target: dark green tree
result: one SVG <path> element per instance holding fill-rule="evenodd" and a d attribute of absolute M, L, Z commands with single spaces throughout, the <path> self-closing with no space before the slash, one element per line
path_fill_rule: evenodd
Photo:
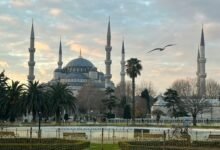
<path fill-rule="evenodd" d="M 127 59 L 126 68 L 126 72 L 128 76 L 132 79 L 132 123 L 135 124 L 135 78 L 142 73 L 139 72 L 142 70 L 142 65 L 140 63 L 141 61 L 136 58 L 132 58 L 128 60 Z"/>
<path fill-rule="evenodd" d="M 59 82 L 56 83 L 51 85 L 49 89 L 49 95 L 51 103 L 51 109 L 55 114 L 56 118 L 56 122 L 59 123 L 60 123 L 61 119 L 61 114 L 64 110 L 68 110 L 75 111 L 76 106 L 75 108 L 76 99 L 73 94 L 71 90 L 69 89 L 67 85 Z"/>
<path fill-rule="evenodd" d="M 107 87 L 105 91 L 106 96 L 102 101 L 107 108 L 108 108 L 110 114 L 111 112 L 112 114 L 112 110 L 117 104 L 116 100 L 117 102 L 117 97 L 113 95 L 114 91 L 115 90 L 109 87 Z"/>
<path fill-rule="evenodd" d="M 174 118 L 178 117 L 185 116 L 187 115 L 187 113 L 184 108 L 183 104 L 179 96 L 178 95 L 177 91 L 172 89 L 167 89 L 167 90 L 164 94 L 164 100 L 166 103 L 167 101 L 166 106 L 171 112 L 171 116 L 176 117 Z"/>
<path fill-rule="evenodd" d="M 151 111 L 151 101 L 149 93 L 147 89 L 144 89 L 141 93 L 141 97 L 145 99 L 146 101 L 146 103 L 147 107 L 146 105 L 147 109 L 147 113 L 149 113 L 150 115 Z"/>

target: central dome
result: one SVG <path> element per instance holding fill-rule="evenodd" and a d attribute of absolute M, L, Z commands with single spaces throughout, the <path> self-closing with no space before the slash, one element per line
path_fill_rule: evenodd
<path fill-rule="evenodd" d="M 78 58 L 73 60 L 72 60 L 65 66 L 68 67 L 86 67 L 93 68 L 94 66 L 90 61 L 81 57 Z"/>

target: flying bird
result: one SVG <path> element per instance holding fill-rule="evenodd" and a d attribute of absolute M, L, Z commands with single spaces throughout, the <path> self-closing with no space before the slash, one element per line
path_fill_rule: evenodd
<path fill-rule="evenodd" d="M 168 47 L 176 45 L 177 44 L 169 44 L 161 48 L 156 48 L 147 52 L 148 53 L 149 53 L 153 51 L 160 50 L 158 51 L 163 51 L 164 50 Z"/>

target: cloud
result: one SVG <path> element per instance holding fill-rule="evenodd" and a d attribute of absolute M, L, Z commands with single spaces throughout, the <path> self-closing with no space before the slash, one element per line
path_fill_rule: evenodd
<path fill-rule="evenodd" d="M 62 10 L 57 8 L 53 8 L 49 10 L 49 14 L 53 16 L 59 16 L 61 14 Z"/>
<path fill-rule="evenodd" d="M 42 42 L 36 41 L 36 50 L 40 53 L 44 53 L 45 55 L 45 52 L 50 52 L 51 50 L 50 46 L 46 43 Z"/>
<path fill-rule="evenodd" d="M 9 4 L 13 6 L 14 7 L 26 7 L 31 6 L 32 2 L 31 0 L 10 0 Z"/>
<path fill-rule="evenodd" d="M 6 69 L 4 68 L 9 68 L 9 64 L 5 61 L 0 61 L 0 67 Z"/>
<path fill-rule="evenodd" d="M 72 41 L 68 41 L 66 44 L 68 45 L 70 50 L 78 53 L 80 52 L 80 50 L 81 48 L 82 56 L 90 56 L 100 58 L 104 58 L 104 55 L 98 52 L 100 50 L 95 49 L 92 49 L 86 46 L 82 45 L 81 44 L 71 40 Z"/>
<path fill-rule="evenodd" d="M 0 22 L 6 23 L 15 24 L 16 22 L 15 18 L 11 16 L 7 15 L 0 15 Z"/>

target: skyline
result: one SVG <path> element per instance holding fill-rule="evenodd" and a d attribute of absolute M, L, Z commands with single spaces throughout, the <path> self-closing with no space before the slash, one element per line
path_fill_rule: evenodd
<path fill-rule="evenodd" d="M 105 51 L 108 17 L 111 16 L 112 48 L 112 79 L 116 86 L 120 81 L 120 76 L 121 46 L 123 38 L 125 42 L 125 56 L 126 60 L 132 57 L 140 58 L 143 69 L 140 76 L 136 79 L 138 84 L 144 80 L 148 82 L 151 81 L 155 87 L 159 92 L 163 92 L 171 85 L 174 80 L 189 77 L 196 78 L 196 67 L 198 46 L 200 43 L 202 23 L 204 26 L 204 30 L 206 54 L 207 61 L 206 65 L 207 71 L 207 78 L 213 78 L 219 82 L 220 71 L 218 67 L 219 57 L 217 53 L 220 46 L 218 42 L 220 39 L 219 30 L 220 32 L 220 20 L 218 16 L 217 8 L 220 3 L 218 0 L 214 0 L 211 2 L 207 0 L 189 0 L 182 2 L 178 2 L 174 0 L 147 0 L 128 1 L 122 0 L 118 1 L 114 0 L 108 1 L 94 0 L 93 3 L 88 3 L 88 0 L 76 1 L 65 0 L 65 3 L 60 0 L 49 0 L 45 1 L 37 0 L 21 0 L 3 1 L 0 2 L 0 28 L 1 42 L 0 46 L 1 50 L 0 55 L 0 70 L 5 69 L 7 76 L 14 80 L 19 80 L 26 83 L 28 72 L 28 66 L 31 24 L 33 17 L 34 23 L 36 48 L 35 57 L 35 78 L 41 82 L 46 82 L 52 79 L 54 71 L 57 67 L 60 35 L 62 37 L 63 61 L 63 67 L 71 60 L 79 57 L 80 49 L 82 50 L 82 56 L 92 62 L 98 69 L 105 73 Z M 161 47 L 174 42 L 176 45 L 162 52 L 146 53 L 156 47 Z M 126 81 L 131 79 L 126 75 Z"/>

